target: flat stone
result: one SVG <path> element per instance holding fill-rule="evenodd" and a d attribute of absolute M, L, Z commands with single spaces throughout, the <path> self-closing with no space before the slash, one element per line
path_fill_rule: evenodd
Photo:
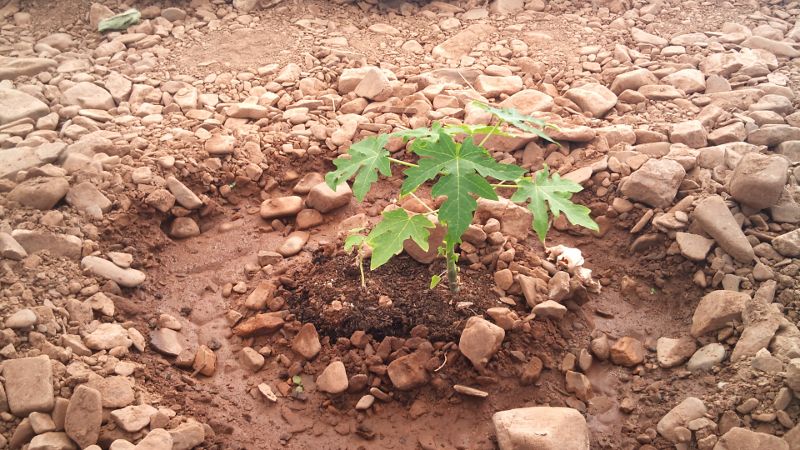
<path fill-rule="evenodd" d="M 389 364 L 387 368 L 387 373 L 393 386 L 400 391 L 408 391 L 422 386 L 428 383 L 430 376 L 425 368 L 425 365 L 431 356 L 430 352 L 419 349 L 413 353 L 396 359 Z"/>
<path fill-rule="evenodd" d="M 172 435 L 167 431 L 159 428 L 152 430 L 132 449 L 134 450 L 164 450 L 173 448 L 173 442 Z"/>
<path fill-rule="evenodd" d="M 152 406 L 143 403 L 142 405 L 128 406 L 124 408 L 111 411 L 110 415 L 112 420 L 121 428 L 127 432 L 136 432 L 144 428 L 150 424 L 150 417 L 159 411 Z"/>
<path fill-rule="evenodd" d="M 29 450 L 74 450 L 78 449 L 65 432 L 48 432 L 48 433 L 40 434 L 34 437 L 33 438 L 27 448 Z"/>
<path fill-rule="evenodd" d="M 169 356 L 176 356 L 180 354 L 183 349 L 181 342 L 180 335 L 177 331 L 166 328 L 163 328 L 151 331 L 150 336 L 151 345 L 158 351 Z"/>
<path fill-rule="evenodd" d="M 171 450 L 189 450 L 197 447 L 205 441 L 205 429 L 203 425 L 193 420 L 187 422 L 182 424 L 175 428 L 168 430 L 172 438 L 172 445 Z"/>
<path fill-rule="evenodd" d="M 552 300 L 547 300 L 537 304 L 532 308 L 532 312 L 542 318 L 561 319 L 567 314 L 567 309 L 564 305 Z"/>
<path fill-rule="evenodd" d="M 0 232 L 0 257 L 18 261 L 23 259 L 28 256 L 28 255 L 24 248 L 9 234 L 4 232 Z"/>
<path fill-rule="evenodd" d="M 487 24 L 475 24 L 470 26 L 436 46 L 432 51 L 433 57 L 441 59 L 452 60 L 457 60 L 464 56 L 469 54 L 477 44 L 490 34 L 494 32 L 495 28 Z"/>
<path fill-rule="evenodd" d="M 776 237 L 772 242 L 773 247 L 780 255 L 788 257 L 796 257 L 800 256 L 800 229 L 795 229 L 795 230 L 785 233 Z"/>
<path fill-rule="evenodd" d="M 146 275 L 142 272 L 138 270 L 130 268 L 123 268 L 116 265 L 111 261 L 95 256 L 85 256 L 81 261 L 81 267 L 93 274 L 100 277 L 114 281 L 120 286 L 132 288 L 141 285 L 146 280 Z"/>
<path fill-rule="evenodd" d="M 623 185 L 621 190 L 624 195 L 633 200 L 642 202 L 654 207 L 665 207 L 670 205 L 677 194 L 678 188 L 685 177 L 686 171 L 678 162 L 668 159 L 659 160 L 650 159 L 631 175 Z"/>
<path fill-rule="evenodd" d="M 45 116 L 50 112 L 49 106 L 35 97 L 24 92 L 13 89 L 0 89 L 0 125 L 4 125 L 18 120 L 27 118 L 35 120 Z M 2 70 L 2 66 L 0 66 L 0 74 Z"/>
<path fill-rule="evenodd" d="M 82 448 L 95 444 L 99 438 L 103 415 L 102 399 L 101 394 L 98 390 L 89 387 L 85 385 L 80 385 L 75 390 L 71 398 L 66 412 L 65 423 L 65 431 L 70 438 L 74 441 Z"/>
<path fill-rule="evenodd" d="M 617 95 L 626 90 L 631 90 L 636 91 L 642 86 L 650 84 L 658 84 L 658 80 L 654 74 L 647 69 L 641 68 L 642 69 L 637 69 L 617 75 L 612 83 L 610 88 L 613 93 Z"/>
<path fill-rule="evenodd" d="M 688 397 L 669 411 L 658 423 L 656 428 L 658 433 L 670 442 L 677 443 L 681 441 L 678 429 L 687 426 L 691 421 L 705 416 L 707 410 L 702 400 L 694 397 Z"/>
<path fill-rule="evenodd" d="M 349 204 L 353 196 L 352 190 L 347 183 L 343 183 L 337 186 L 336 190 L 331 189 L 326 183 L 320 183 L 311 188 L 306 201 L 306 205 L 324 214 Z"/>
<path fill-rule="evenodd" d="M 319 376 L 316 381 L 317 388 L 319 391 L 329 393 L 335 395 L 340 394 L 346 391 L 349 383 L 344 364 L 340 361 L 334 361 L 327 366 Z"/>
<path fill-rule="evenodd" d="M 765 433 L 756 432 L 738 427 L 734 427 L 720 437 L 713 450 L 758 450 L 762 449 L 779 450 L 790 450 L 788 442 L 776 436 Z"/>
<path fill-rule="evenodd" d="M 308 241 L 310 234 L 304 231 L 295 231 L 290 233 L 284 241 L 275 251 L 285 257 L 290 257 L 300 252 Z"/>
<path fill-rule="evenodd" d="M 525 449 L 536 450 L 588 450 L 590 447 L 589 430 L 584 417 L 579 411 L 570 408 L 548 407 L 528 407 L 497 412 L 492 417 L 494 430 L 500 450 L 520 450 Z"/>
<path fill-rule="evenodd" d="M 661 367 L 668 368 L 679 366 L 685 362 L 694 354 L 697 349 L 694 339 L 686 337 L 677 339 L 662 337 L 657 340 L 656 350 L 658 363 Z"/>
<path fill-rule="evenodd" d="M 260 207 L 260 216 L 266 220 L 270 219 L 296 215 L 299 211 L 303 209 L 303 199 L 298 196 L 289 196 L 285 197 L 279 197 L 265 200 Z"/>
<path fill-rule="evenodd" d="M 508 108 L 513 109 L 522 114 L 529 115 L 535 112 L 545 112 L 550 111 L 554 105 L 554 99 L 549 95 L 534 89 L 524 89 L 512 95 L 503 101 L 498 105 L 502 108 Z"/>
<path fill-rule="evenodd" d="M 750 298 L 749 294 L 724 290 L 717 290 L 707 294 L 702 298 L 697 307 L 692 318 L 691 334 L 695 337 L 699 337 L 723 327 L 730 322 L 736 320 L 740 321 L 742 312 L 744 310 L 745 302 Z"/>
<path fill-rule="evenodd" d="M 113 323 L 102 323 L 93 332 L 88 334 L 84 339 L 84 343 L 89 349 L 96 350 L 109 350 L 116 347 L 123 347 L 127 349 L 132 343 L 129 337 L 127 330 L 119 324 Z"/>
<path fill-rule="evenodd" d="M 563 95 L 581 108 L 582 112 L 590 117 L 601 118 L 605 116 L 617 103 L 617 95 L 606 87 L 598 83 L 590 83 L 570 89 Z"/>
<path fill-rule="evenodd" d="M 242 322 L 234 328 L 234 333 L 241 337 L 246 337 L 273 333 L 283 327 L 284 321 L 280 316 L 270 313 L 263 313 L 247 319 Z"/>
<path fill-rule="evenodd" d="M 236 141 L 234 136 L 215 134 L 205 142 L 204 149 L 212 156 L 224 156 L 233 154 Z"/>
<path fill-rule="evenodd" d="M 55 67 L 59 64 L 55 60 L 44 58 L 37 58 L 25 57 L 23 58 L 6 58 L 0 59 L 0 80 L 13 80 L 22 76 L 34 76 Z"/>
<path fill-rule="evenodd" d="M 25 181 L 19 184 L 9 193 L 8 198 L 22 205 L 42 210 L 48 210 L 53 208 L 67 193 L 69 189 L 69 183 L 66 178 L 60 177 L 37 177 Z"/>
<path fill-rule="evenodd" d="M 75 236 L 35 230 L 13 230 L 11 235 L 25 250 L 27 253 L 31 254 L 47 250 L 52 257 L 64 257 L 72 259 L 76 259 L 80 258 L 82 246 L 82 240 Z"/>
<path fill-rule="evenodd" d="M 3 374 L 5 378 L 5 390 L 10 411 L 18 417 L 24 417 L 33 411 L 44 412 L 50 412 L 55 404 L 52 365 L 49 357 L 44 356 L 13 359 L 3 362 Z"/>
<path fill-rule="evenodd" d="M 505 330 L 479 316 L 474 316 L 467 320 L 465 327 L 461 334 L 459 342 L 459 350 L 470 361 L 476 369 L 482 370 L 495 353 L 499 350 L 505 336 Z"/>
<path fill-rule="evenodd" d="M 725 356 L 725 347 L 718 343 L 712 343 L 706 345 L 695 352 L 687 363 L 686 367 L 690 372 L 707 371 L 711 370 L 712 368 L 722 362 Z"/>
<path fill-rule="evenodd" d="M 105 213 L 111 209 L 112 203 L 93 183 L 86 181 L 72 187 L 66 194 L 66 203 L 81 211 L 88 211 L 96 209 Z"/>
<path fill-rule="evenodd" d="M 202 207 L 203 203 L 201 199 L 185 185 L 173 176 L 167 178 L 166 183 L 167 189 L 174 195 L 177 202 L 186 209 L 197 209 Z"/>
<path fill-rule="evenodd" d="M 784 157 L 776 155 L 764 155 L 757 153 L 748 153 L 743 156 L 733 173 L 730 183 L 730 193 L 737 201 L 754 209 L 762 209 L 767 208 L 777 203 L 782 193 L 787 180 L 789 166 L 788 162 Z"/>
<path fill-rule="evenodd" d="M 26 308 L 17 311 L 5 319 L 4 323 L 5 327 L 13 329 L 26 329 L 36 324 L 37 320 L 36 314 L 30 309 Z"/>
<path fill-rule="evenodd" d="M 691 94 L 697 92 L 703 92 L 706 88 L 706 82 L 705 77 L 701 71 L 696 69 L 683 69 L 666 76 L 660 80 L 665 83 L 667 83 L 682 91 L 686 94 Z"/>
<path fill-rule="evenodd" d="M 115 108 L 116 105 L 110 93 L 102 87 L 90 82 L 80 82 L 62 92 L 61 101 L 62 105 L 76 105 L 86 109 L 109 110 Z"/>
<path fill-rule="evenodd" d="M 688 259 L 696 262 L 704 261 L 707 255 L 714 243 L 714 241 L 699 235 L 689 233 L 677 232 L 676 235 L 676 241 L 680 248 L 681 254 Z"/>

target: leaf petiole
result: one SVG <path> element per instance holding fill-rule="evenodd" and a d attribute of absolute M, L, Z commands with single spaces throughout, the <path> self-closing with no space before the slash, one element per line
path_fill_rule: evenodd
<path fill-rule="evenodd" d="M 485 135 L 481 142 L 477 145 L 482 148 L 486 142 L 494 133 L 498 128 L 498 127 L 504 123 L 503 119 L 498 119 L 498 123 L 495 124 L 492 128 L 489 133 Z"/>
<path fill-rule="evenodd" d="M 388 159 L 389 161 L 409 167 L 418 167 L 418 165 L 416 164 L 404 161 L 390 157 Z"/>

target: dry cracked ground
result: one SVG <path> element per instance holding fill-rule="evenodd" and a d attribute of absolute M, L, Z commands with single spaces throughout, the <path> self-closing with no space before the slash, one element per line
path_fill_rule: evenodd
<path fill-rule="evenodd" d="M 800 119 L 794 92 L 800 82 L 800 5 L 797 1 L 551 0 L 438 1 L 306 0 L 81 1 L 0 0 L 0 447 L 34 450 L 103 449 L 451 449 L 800 450 L 800 382 Z M 456 296 L 443 285 L 429 290 L 428 279 L 443 268 L 442 260 L 412 248 L 361 282 L 352 256 L 342 251 L 342 239 L 352 228 L 372 226 L 387 207 L 416 210 L 437 202 L 424 187 L 418 199 L 398 198 L 400 174 L 382 178 L 363 203 L 345 187 L 332 191 L 321 181 L 336 157 L 365 136 L 440 123 L 490 124 L 475 100 L 518 110 L 559 126 L 550 133 L 560 146 L 520 133 L 486 142 L 492 157 L 536 171 L 546 166 L 585 187 L 574 200 L 589 207 L 601 230 L 591 233 L 556 217 L 545 249 L 533 235 L 529 210 L 507 201 L 482 201 L 459 249 L 463 288 Z M 595 278 L 589 281 L 552 251 L 558 243 L 580 249 Z M 99 21 L 134 7 L 142 20 L 123 31 L 97 32 Z M 387 146 L 396 160 L 415 161 L 403 141 L 391 140 Z"/>

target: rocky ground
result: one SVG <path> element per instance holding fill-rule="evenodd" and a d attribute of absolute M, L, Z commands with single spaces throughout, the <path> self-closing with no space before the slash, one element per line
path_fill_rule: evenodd
<path fill-rule="evenodd" d="M 4 1 L 0 12 L 0 447 L 42 449 L 344 448 L 800 450 L 800 282 L 800 120 L 793 92 L 800 82 L 800 2 L 760 2 L 507 0 L 434 2 L 297 0 L 156 2 Z M 548 243 L 580 248 L 596 283 L 536 241 L 527 209 L 507 202 L 483 201 L 460 249 L 464 288 L 459 295 L 426 286 L 443 261 L 413 248 L 368 277 L 363 290 L 352 258 L 342 253 L 342 237 L 352 228 L 374 224 L 386 207 L 420 208 L 432 198 L 398 201 L 399 176 L 383 179 L 362 204 L 346 189 L 332 190 L 320 181 L 334 158 L 363 136 L 443 122 L 481 124 L 492 120 L 472 100 L 510 107 L 558 125 L 555 146 L 526 133 L 487 141 L 492 157 L 536 171 L 545 165 L 586 188 L 575 200 L 590 207 L 601 231 L 589 232 L 556 218 Z M 131 7 L 141 10 L 142 21 L 123 32 L 97 33 L 98 21 Z M 394 158 L 412 160 L 402 141 L 389 143 Z"/>

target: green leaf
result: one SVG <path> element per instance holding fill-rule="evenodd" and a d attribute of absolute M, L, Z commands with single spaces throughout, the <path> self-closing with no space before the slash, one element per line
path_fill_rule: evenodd
<path fill-rule="evenodd" d="M 292 377 L 292 383 L 299 386 L 302 385 L 302 380 L 301 376 L 297 375 L 296 375 Z"/>
<path fill-rule="evenodd" d="M 434 228 L 434 224 L 422 214 L 409 215 L 404 209 L 400 208 L 383 213 L 383 219 L 373 229 L 367 237 L 367 244 L 373 249 L 370 264 L 370 270 L 374 270 L 386 263 L 390 259 L 403 251 L 403 243 L 410 238 L 426 252 L 428 248 L 429 229 Z"/>
<path fill-rule="evenodd" d="M 563 212 L 570 223 L 596 231 L 600 230 L 597 224 L 591 217 L 589 208 L 573 203 L 570 199 L 572 194 L 582 190 L 580 184 L 560 178 L 559 174 L 555 173 L 552 177 L 547 176 L 549 168 L 545 168 L 535 173 L 533 178 L 525 178 L 519 181 L 517 190 L 510 199 L 514 202 L 521 203 L 529 200 L 528 208 L 533 214 L 533 228 L 542 242 L 544 242 L 549 226 L 548 208 L 555 218 Z"/>
<path fill-rule="evenodd" d="M 558 143 L 547 135 L 545 131 L 548 128 L 558 130 L 557 126 L 548 123 L 543 120 L 527 115 L 522 114 L 513 109 L 503 108 L 498 108 L 481 102 L 475 101 L 473 105 L 490 113 L 502 121 L 508 123 L 521 130 L 530 133 L 535 134 L 541 138 L 550 142 L 558 145 Z M 535 127 L 530 125 L 531 124 L 535 125 Z"/>
<path fill-rule="evenodd" d="M 116 30 L 125 30 L 129 27 L 139 22 L 141 18 L 141 15 L 139 11 L 135 9 L 130 9 L 124 12 L 102 20 L 98 24 L 98 31 L 101 32 Z"/>
<path fill-rule="evenodd" d="M 441 282 L 442 278 L 440 275 L 434 275 L 431 277 L 429 289 L 433 289 Z"/>
<path fill-rule="evenodd" d="M 366 239 L 366 236 L 359 234 L 350 234 L 346 239 L 344 243 L 344 249 L 346 253 L 350 254 L 354 248 L 359 247 L 363 244 Z M 352 230 L 351 229 L 351 233 L 357 233 L 363 230 L 363 228 L 356 229 Z"/>
<path fill-rule="evenodd" d="M 470 136 L 461 144 L 457 143 L 445 131 L 440 131 L 439 139 L 434 144 L 423 147 L 417 150 L 419 157 L 418 166 L 405 170 L 406 179 L 401 188 L 401 194 L 406 195 L 415 190 L 426 181 L 438 179 L 431 192 L 434 197 L 441 195 L 448 196 L 439 209 L 439 219 L 447 225 L 448 229 L 446 238 L 450 244 L 455 245 L 471 222 L 477 205 L 473 195 L 489 199 L 496 200 L 497 196 L 490 184 L 484 177 L 490 177 L 500 180 L 516 180 L 524 174 L 524 169 L 513 165 L 497 163 L 486 150 L 476 145 Z"/>
<path fill-rule="evenodd" d="M 354 195 L 359 201 L 363 201 L 372 184 L 378 179 L 378 172 L 385 176 L 391 176 L 391 171 L 388 151 L 384 148 L 390 137 L 387 133 L 375 136 L 371 136 L 351 145 L 347 153 L 350 157 L 341 156 L 332 162 L 337 169 L 325 175 L 325 180 L 329 187 L 334 190 L 340 185 L 355 176 L 355 180 L 352 187 Z"/>

